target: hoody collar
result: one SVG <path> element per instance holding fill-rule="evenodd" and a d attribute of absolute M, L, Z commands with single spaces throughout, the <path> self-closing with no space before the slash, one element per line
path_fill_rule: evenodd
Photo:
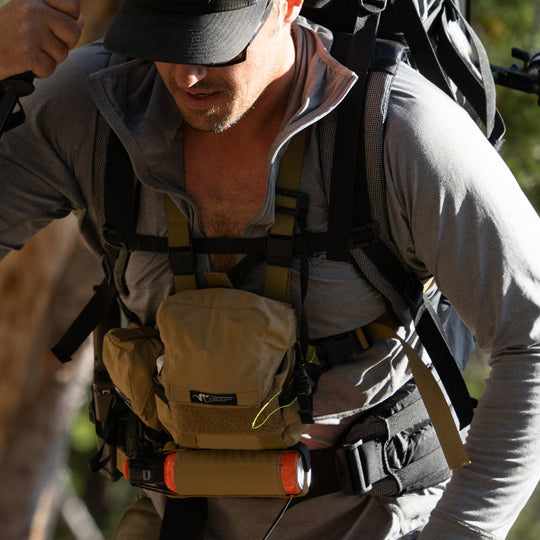
<path fill-rule="evenodd" d="M 183 159 L 182 116 L 157 71 L 154 64 L 144 60 L 133 60 L 128 62 L 101 70 L 91 75 L 88 80 L 89 90 L 98 108 L 124 145 L 131 159 L 138 178 L 151 188 L 166 192 L 182 192 L 183 177 L 174 182 Z M 357 79 L 356 75 L 334 59 L 328 51 L 332 38 L 331 32 L 321 27 L 314 26 L 303 18 L 299 18 L 293 28 L 296 51 L 295 81 L 290 92 L 287 110 L 280 131 L 272 148 L 270 159 L 271 163 L 295 133 L 314 123 L 334 109 L 343 99 Z"/>

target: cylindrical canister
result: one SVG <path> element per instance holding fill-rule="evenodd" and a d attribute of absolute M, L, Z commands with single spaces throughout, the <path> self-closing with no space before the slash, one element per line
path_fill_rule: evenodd
<path fill-rule="evenodd" d="M 182 449 L 167 456 L 164 463 L 164 480 L 167 487 L 173 492 L 186 497 L 198 496 L 231 497 L 281 497 L 305 495 L 309 489 L 310 471 L 305 469 L 304 461 L 300 452 L 294 449 L 249 451 L 239 450 L 201 450 Z"/>

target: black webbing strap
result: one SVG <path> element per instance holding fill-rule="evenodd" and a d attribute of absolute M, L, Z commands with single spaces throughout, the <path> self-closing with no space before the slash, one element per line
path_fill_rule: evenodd
<path fill-rule="evenodd" d="M 419 309 L 424 305 L 423 284 L 416 275 L 404 267 L 389 247 L 375 234 L 373 240 L 361 246 L 363 252 L 387 281 L 397 290 L 406 301 L 413 316 L 416 320 L 418 334 L 432 361 L 452 402 L 462 428 L 470 423 L 476 402 L 470 395 L 463 379 L 461 372 L 441 329 L 434 320 L 435 313 L 426 308 Z M 349 213 L 349 225 L 352 231 L 363 228 L 376 232 L 370 204 L 370 195 L 367 178 L 366 159 L 372 159 L 376 157 L 366 155 L 364 142 L 369 138 L 379 137 L 383 134 L 374 134 L 364 122 L 364 116 L 350 114 L 348 117 L 365 126 L 357 138 L 359 149 L 355 154 L 354 168 L 348 169 L 342 168 L 339 176 L 332 175 L 332 195 L 335 183 L 349 184 L 347 193 L 351 193 L 351 185 L 353 195 L 346 206 L 342 204 L 332 210 L 332 205 L 339 204 L 338 200 L 330 198 L 329 219 L 332 214 Z M 335 156 L 340 154 L 343 150 L 336 139 Z M 378 151 L 382 151 L 382 144 L 369 144 L 370 149 L 374 148 Z M 337 135 L 343 130 L 338 116 Z M 350 242 L 352 233 L 345 239 Z M 333 240 L 330 234 L 330 247 Z"/>
<path fill-rule="evenodd" d="M 419 337 L 439 375 L 458 417 L 461 429 L 470 424 L 476 402 L 470 395 L 457 362 L 445 337 L 444 332 L 436 322 L 437 316 L 433 307 L 423 295 L 423 286 L 418 277 L 404 268 L 390 249 L 383 241 L 379 239 L 370 244 L 363 246 L 362 250 L 365 254 L 387 280 L 398 291 L 407 302 L 415 320 L 415 327 Z M 356 179 L 358 188 L 362 187 L 364 191 L 364 197 L 368 198 L 367 188 L 364 175 L 359 174 Z M 371 214 L 361 216 L 364 220 L 371 221 Z M 359 218 L 363 212 L 358 212 Z"/>
<path fill-rule="evenodd" d="M 358 79 L 339 108 L 338 117 L 338 129 L 336 135 L 331 188 L 329 202 L 328 231 L 328 242 L 327 257 L 332 260 L 343 261 L 347 259 L 352 226 L 354 183 L 350 181 L 350 171 L 356 170 L 359 161 L 364 164 L 364 150 L 362 145 L 356 144 L 351 145 L 351 141 L 358 141 L 362 138 L 361 127 L 363 123 L 365 93 L 371 56 L 375 42 L 375 37 L 378 25 L 379 16 L 375 14 L 368 17 L 362 30 L 351 36 L 349 53 L 346 64 L 351 69 L 358 75 Z"/>
<path fill-rule="evenodd" d="M 98 325 L 106 314 L 110 309 L 116 297 L 116 289 L 105 280 L 100 285 L 96 287 L 94 295 L 77 317 L 60 340 L 52 349 L 53 354 L 63 363 L 70 361 L 72 356 L 83 342 Z"/>
<path fill-rule="evenodd" d="M 474 110 L 484 125 L 486 136 L 495 147 L 501 140 L 505 132 L 505 126 L 501 116 L 496 108 L 496 94 L 495 85 L 488 57 L 483 45 L 472 29 L 457 9 L 451 5 L 452 15 L 462 22 L 476 52 L 480 77 L 475 72 L 477 68 L 472 63 L 471 59 L 466 60 L 458 50 L 449 33 L 449 15 L 444 9 L 441 15 L 441 30 L 438 35 L 438 56 L 441 64 L 448 75 L 456 84 L 460 91 Z"/>
<path fill-rule="evenodd" d="M 101 228 L 106 241 L 115 246 L 131 248 L 136 234 L 136 226 L 138 215 L 138 195 L 139 183 L 135 179 L 130 159 L 124 147 L 116 135 L 111 130 L 107 147 L 107 162 L 104 176 L 103 197 L 105 224 Z"/>
<path fill-rule="evenodd" d="M 415 326 L 417 332 L 434 365 L 457 415 L 461 430 L 471 423 L 474 409 L 477 404 L 477 400 L 471 397 L 456 360 L 444 336 L 444 332 L 437 323 L 438 318 L 431 303 L 427 299 L 419 310 L 416 317 Z"/>
<path fill-rule="evenodd" d="M 206 522 L 208 509 L 208 502 L 206 498 L 168 498 L 166 502 L 164 515 L 160 532 L 159 540 L 177 540 L 180 538 L 185 538 L 191 540 L 203 540 L 204 528 Z"/>
<path fill-rule="evenodd" d="M 429 16 L 427 26 L 433 26 L 437 31 L 436 51 L 413 0 L 399 0 L 393 2 L 386 17 L 396 22 L 393 27 L 394 31 L 402 31 L 411 52 L 410 56 L 415 65 L 422 74 L 452 98 L 456 98 L 455 92 L 451 89 L 449 78 L 453 81 L 484 125 L 486 135 L 492 144 L 497 145 L 503 137 L 505 130 L 504 123 L 495 106 L 495 87 L 487 55 L 481 42 L 467 22 L 466 18 L 451 1 L 443 1 Z M 474 47 L 478 56 L 481 78 L 474 74 L 471 68 L 453 43 L 448 33 L 448 18 L 450 14 L 456 21 L 458 17 Z"/>
<path fill-rule="evenodd" d="M 355 28 L 355 22 L 359 14 L 359 5 L 365 3 L 361 0 L 312 0 L 303 3 L 301 14 L 311 21 L 330 29 L 334 32 L 353 32 Z"/>
<path fill-rule="evenodd" d="M 102 232 L 105 242 L 103 246 L 103 266 L 106 276 L 102 283 L 96 288 L 93 297 L 80 313 L 64 335 L 51 351 L 63 362 L 69 361 L 74 353 L 107 314 L 117 294 L 114 277 L 116 261 L 122 248 L 131 248 L 136 236 L 135 231 L 137 212 L 137 184 L 129 157 L 122 144 L 100 114 L 98 121 L 98 129 L 96 133 L 96 145 L 103 146 L 105 153 L 95 159 L 104 159 L 103 184 L 97 188 L 96 212 L 98 213 L 98 221 L 102 221 Z"/>
<path fill-rule="evenodd" d="M 420 72 L 433 83 L 454 99 L 454 94 L 440 64 L 430 39 L 423 25 L 417 8 L 413 0 L 397 0 L 392 5 L 392 15 L 399 23 L 411 52 L 411 56 Z"/>

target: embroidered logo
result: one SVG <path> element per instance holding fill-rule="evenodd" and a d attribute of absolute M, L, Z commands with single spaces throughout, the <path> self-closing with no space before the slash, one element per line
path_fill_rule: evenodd
<path fill-rule="evenodd" d="M 197 391 L 190 390 L 190 398 L 192 403 L 196 403 L 212 405 L 237 405 L 237 398 L 236 394 L 216 394 Z"/>

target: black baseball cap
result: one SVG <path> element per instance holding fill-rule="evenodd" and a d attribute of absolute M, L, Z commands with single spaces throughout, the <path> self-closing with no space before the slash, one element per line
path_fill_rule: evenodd
<path fill-rule="evenodd" d="M 179 64 L 196 64 L 200 65 L 225 63 L 239 54 L 248 44 L 259 27 L 267 4 L 267 0 L 124 0 L 105 37 L 104 45 L 108 50 L 125 56 Z"/>

